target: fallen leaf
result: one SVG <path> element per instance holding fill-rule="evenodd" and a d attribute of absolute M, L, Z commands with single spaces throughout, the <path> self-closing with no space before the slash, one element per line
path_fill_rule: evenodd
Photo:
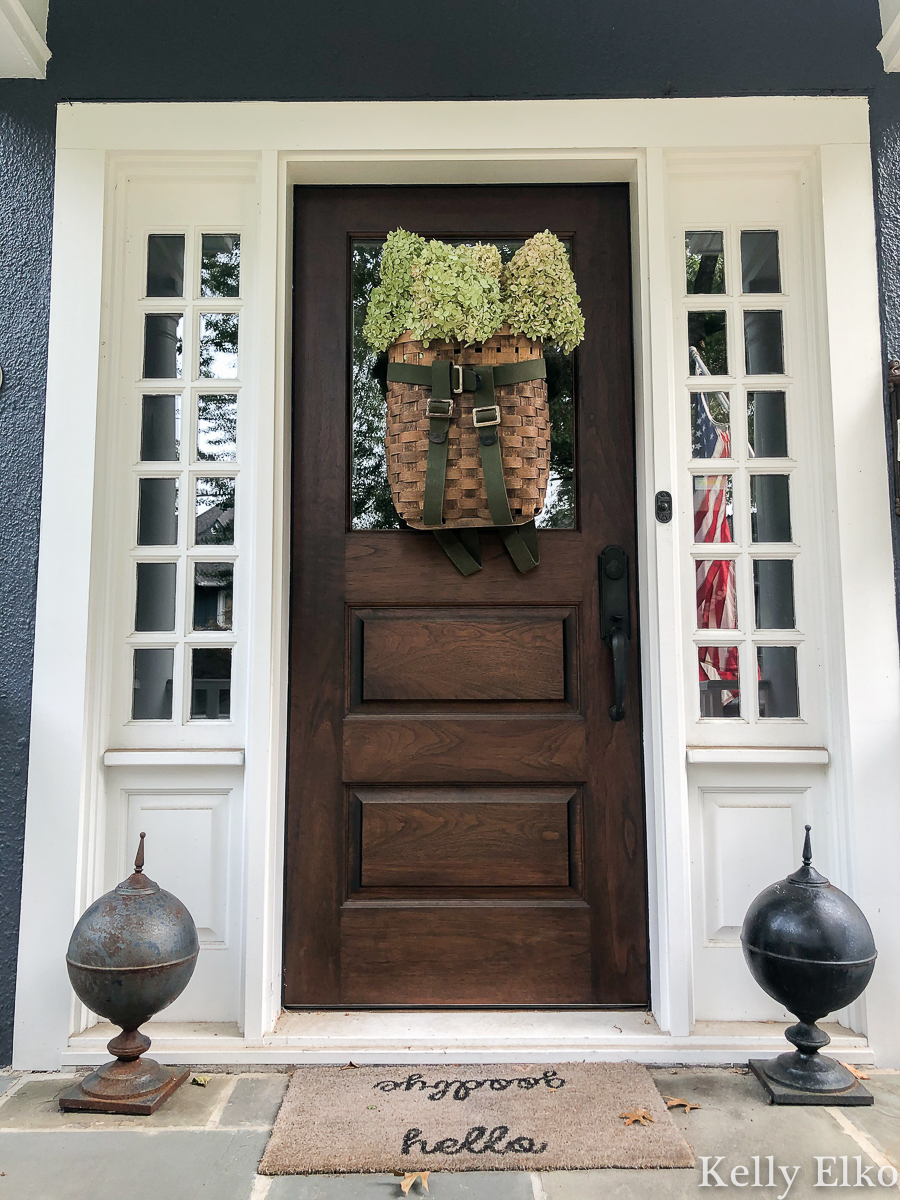
<path fill-rule="evenodd" d="M 377 1106 L 373 1105 L 368 1105 L 366 1110 L 377 1110 Z"/>
<path fill-rule="evenodd" d="M 201 1087 L 206 1087 L 210 1081 L 212 1077 L 211 1075 L 193 1075 L 191 1079 L 191 1084 Z"/>
<path fill-rule="evenodd" d="M 848 1063 L 841 1063 L 857 1080 L 869 1080 L 870 1076 L 859 1069 Z"/>
<path fill-rule="evenodd" d="M 695 1104 L 683 1098 L 664 1096 L 664 1100 L 666 1101 L 667 1109 L 675 1108 L 680 1106 L 684 1107 L 685 1112 L 689 1113 L 692 1109 L 699 1108 L 699 1104 Z"/>
<path fill-rule="evenodd" d="M 423 1171 L 421 1172 L 409 1172 L 404 1175 L 400 1184 L 401 1190 L 404 1195 L 408 1195 L 409 1192 L 416 1180 L 420 1181 L 425 1191 L 428 1192 L 428 1183 L 429 1171 Z"/>
<path fill-rule="evenodd" d="M 653 1122 L 653 1117 L 646 1109 L 643 1108 L 620 1113 L 620 1117 L 625 1121 L 625 1125 L 629 1126 L 635 1123 L 639 1123 L 643 1126 Z"/>
<path fill-rule="evenodd" d="M 353 1063 L 354 1062 L 350 1061 L 341 1067 L 340 1070 L 359 1069 L 358 1065 Z"/>

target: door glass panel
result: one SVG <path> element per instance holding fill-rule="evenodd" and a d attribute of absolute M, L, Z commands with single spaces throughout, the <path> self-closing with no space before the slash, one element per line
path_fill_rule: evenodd
<path fill-rule="evenodd" d="M 700 714 L 702 718 L 739 718 L 741 714 L 739 675 L 739 650 L 737 646 L 699 646 L 698 651 L 700 701 Z"/>
<path fill-rule="evenodd" d="M 351 529 L 364 530 L 400 529 L 401 524 L 392 502 L 385 457 L 385 424 L 387 354 L 371 352 L 362 335 L 369 295 L 378 282 L 382 240 L 354 239 L 351 244 L 352 320 L 351 398 L 352 414 Z M 551 431 L 551 453 L 550 474 L 545 507 L 535 521 L 538 528 L 575 528 L 574 354 L 564 354 L 556 347 L 545 347 Z M 495 241 L 504 263 L 510 259 L 524 240 Z"/>
<path fill-rule="evenodd" d="M 142 461 L 177 461 L 179 457 L 180 426 L 180 397 L 173 395 L 143 395 L 142 400 L 141 449 L 140 457 Z"/>
<path fill-rule="evenodd" d="M 726 329 L 727 323 L 725 311 L 688 312 L 688 370 L 690 375 L 728 375 L 727 337 Z"/>
<path fill-rule="evenodd" d="M 748 425 L 749 452 L 752 457 L 787 457 L 787 445 L 785 395 L 784 391 L 757 391 L 748 393 L 747 409 Z"/>
<path fill-rule="evenodd" d="M 741 231 L 742 290 L 745 294 L 756 293 L 780 293 L 781 289 L 777 231 Z"/>
<path fill-rule="evenodd" d="M 782 313 L 778 310 L 744 312 L 745 367 L 747 375 L 784 374 L 784 363 Z"/>
<path fill-rule="evenodd" d="M 183 235 L 148 235 L 147 274 L 146 296 L 151 297 L 178 297 L 183 296 L 185 239 Z"/>
<path fill-rule="evenodd" d="M 755 607 L 755 623 L 757 629 L 793 629 L 795 625 L 793 574 L 793 562 L 788 560 L 757 559 L 753 564 Z"/>
<path fill-rule="evenodd" d="M 758 676 L 759 716 L 763 718 L 795 718 L 799 716 L 797 673 L 797 654 L 795 646 L 758 646 L 757 650 Z"/>
<path fill-rule="evenodd" d="M 195 544 L 200 545 L 218 544 L 229 545 L 234 543 L 235 498 L 235 478 L 220 477 L 198 478 L 196 482 L 195 503 Z"/>
<path fill-rule="evenodd" d="M 789 477 L 785 475 L 750 475 L 751 524 L 752 542 L 788 542 L 792 541 L 789 484 Z"/>
<path fill-rule="evenodd" d="M 733 488 L 731 475 L 695 476 L 693 482 L 694 542 L 714 543 L 733 542 Z"/>
<path fill-rule="evenodd" d="M 694 459 L 726 458 L 731 456 L 730 404 L 728 392 L 692 392 L 691 397 L 692 421 L 692 455 Z"/>
<path fill-rule="evenodd" d="M 201 461 L 235 461 L 236 455 L 237 396 L 233 394 L 225 395 L 201 394 L 197 398 L 197 459 Z"/>
<path fill-rule="evenodd" d="M 201 268 L 201 283 L 200 294 L 204 297 L 238 297 L 240 289 L 240 234 L 202 234 Z"/>
<path fill-rule="evenodd" d="M 695 561 L 696 579 L 697 629 L 733 629 L 738 627 L 736 588 L 736 562 L 731 559 L 719 560 L 699 560 Z"/>
<path fill-rule="evenodd" d="M 136 601 L 135 632 L 158 631 L 174 631 L 177 563 L 164 563 L 146 562 L 137 564 L 136 577 Z"/>
<path fill-rule="evenodd" d="M 143 648 L 134 650 L 132 720 L 172 720 L 173 673 L 174 650 L 170 648 Z"/>
<path fill-rule="evenodd" d="M 688 232 L 685 236 L 686 274 L 686 290 L 688 294 L 720 294 L 725 292 L 723 240 L 723 232 Z"/>
<path fill-rule="evenodd" d="M 226 719 L 230 718 L 231 665 L 232 653 L 231 648 L 204 648 L 192 649 L 191 719 Z"/>
<path fill-rule="evenodd" d="M 147 379 L 174 379 L 182 377 L 183 327 L 183 315 L 167 313 L 146 313 L 145 318 L 145 328 L 143 366 L 143 377 Z"/>
<path fill-rule="evenodd" d="M 239 314 L 233 313 L 204 313 L 200 315 L 199 336 L 199 377 L 213 379 L 235 379 L 238 374 L 238 330 Z"/>
<path fill-rule="evenodd" d="M 234 563 L 228 562 L 216 562 L 196 561 L 194 569 L 193 629 L 198 630 L 228 630 L 232 629 Z"/>
<path fill-rule="evenodd" d="M 137 544 L 142 546 L 173 545 L 177 543 L 178 523 L 177 507 L 178 497 L 178 480 L 174 478 L 140 478 L 139 483 L 139 500 Z"/>

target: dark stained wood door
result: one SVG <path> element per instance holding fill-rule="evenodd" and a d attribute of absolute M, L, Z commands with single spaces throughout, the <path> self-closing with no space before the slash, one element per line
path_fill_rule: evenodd
<path fill-rule="evenodd" d="M 601 186 L 439 188 L 297 188 L 295 196 L 295 303 L 290 714 L 286 857 L 284 1002 L 288 1007 L 646 1006 L 648 1002 L 646 892 L 638 654 L 631 642 L 625 720 L 612 722 L 613 667 L 599 630 L 598 557 L 608 543 L 624 547 L 632 563 L 632 629 L 638 630 L 634 606 L 635 500 L 628 188 Z M 586 319 L 586 337 L 575 358 L 575 527 L 541 531 L 541 566 L 518 574 L 494 533 L 483 534 L 484 570 L 467 578 L 457 572 L 430 534 L 404 529 L 351 529 L 351 249 L 356 242 L 377 241 L 397 225 L 429 236 L 515 241 L 547 227 L 568 240 Z"/>

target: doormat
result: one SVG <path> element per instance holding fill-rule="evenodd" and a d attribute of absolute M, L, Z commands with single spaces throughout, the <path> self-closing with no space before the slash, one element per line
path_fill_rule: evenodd
<path fill-rule="evenodd" d="M 695 1165 L 692 1150 L 676 1128 L 648 1071 L 638 1064 L 592 1064 L 534 1065 L 400 1066 L 348 1068 L 300 1067 L 294 1073 L 258 1171 L 265 1175 L 432 1171 L 508 1170 L 521 1171 L 599 1168 L 686 1168 Z"/>

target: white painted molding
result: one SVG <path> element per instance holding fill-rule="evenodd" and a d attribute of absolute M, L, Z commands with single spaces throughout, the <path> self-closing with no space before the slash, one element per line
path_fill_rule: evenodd
<path fill-rule="evenodd" d="M 826 748 L 784 747 L 687 747 L 687 763 L 692 764 L 733 764 L 737 765 L 760 764 L 783 765 L 829 765 L 830 755 Z"/>
<path fill-rule="evenodd" d="M 900 72 L 900 12 L 898 12 L 885 31 L 882 39 L 877 47 L 883 58 L 885 72 Z"/>
<path fill-rule="evenodd" d="M 244 749 L 180 749 L 174 750 L 149 748 L 137 750 L 106 750 L 103 756 L 103 765 L 109 767 L 136 766 L 242 766 L 244 762 Z"/>
<path fill-rule="evenodd" d="M 24 78 L 45 79 L 47 63 L 52 55 L 43 36 L 19 0 L 0 0 L 0 78 Z"/>

